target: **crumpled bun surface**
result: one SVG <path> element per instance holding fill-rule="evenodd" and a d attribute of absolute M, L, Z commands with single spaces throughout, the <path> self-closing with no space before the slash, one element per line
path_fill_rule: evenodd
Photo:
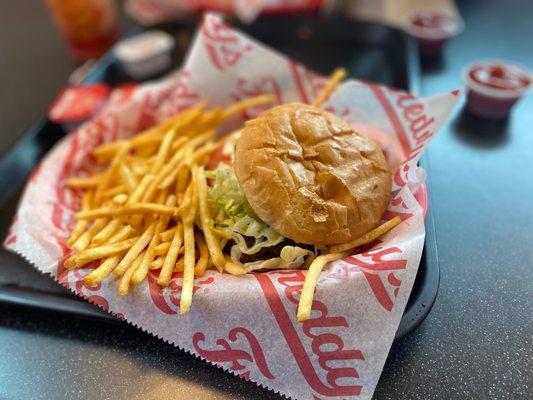
<path fill-rule="evenodd" d="M 310 105 L 292 103 L 278 106 L 264 112 L 257 118 L 247 122 L 236 144 L 234 165 L 235 173 L 252 208 L 260 218 L 284 236 L 297 242 L 318 245 L 326 245 L 346 242 L 362 235 L 377 226 L 388 204 L 391 192 L 391 174 L 383 153 L 376 143 L 354 131 L 348 124 L 332 114 Z"/>

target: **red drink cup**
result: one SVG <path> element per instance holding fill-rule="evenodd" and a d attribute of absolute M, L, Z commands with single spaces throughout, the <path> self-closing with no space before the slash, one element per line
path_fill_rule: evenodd
<path fill-rule="evenodd" d="M 463 28 L 463 24 L 459 19 L 440 13 L 432 11 L 424 11 L 415 13 L 409 17 L 405 26 L 405 31 L 417 40 L 421 54 L 425 55 L 436 56 L 441 54 L 443 46 L 449 39 L 459 34 Z"/>
<path fill-rule="evenodd" d="M 80 63 L 90 59 L 98 58 L 108 50 L 118 38 L 118 22 L 116 12 L 116 3 L 112 0 L 45 0 L 53 19 L 64 39 L 73 58 Z"/>
<path fill-rule="evenodd" d="M 531 78 L 527 70 L 523 67 L 504 61 L 483 61 L 467 67 L 464 71 L 464 78 L 467 89 L 467 108 L 472 114 L 486 118 L 504 118 L 508 116 L 513 105 L 527 92 L 531 85 Z"/>

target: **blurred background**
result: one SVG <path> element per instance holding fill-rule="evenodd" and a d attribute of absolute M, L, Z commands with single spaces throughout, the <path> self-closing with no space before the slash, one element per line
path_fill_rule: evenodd
<path fill-rule="evenodd" d="M 94 109 L 72 120 L 58 118 L 58 127 L 47 119 L 51 106 L 65 88 L 102 80 L 109 85 L 158 77 L 179 65 L 201 12 L 213 8 L 226 13 L 234 24 L 325 74 L 338 65 L 346 66 L 353 76 L 394 86 L 426 96 L 463 88 L 464 94 L 449 123 L 432 142 L 422 162 L 427 172 L 430 210 L 426 256 L 422 269 L 434 280 L 420 278 L 420 298 L 427 295 L 434 309 L 418 321 L 421 325 L 395 342 L 375 394 L 375 399 L 533 399 L 533 317 L 533 256 L 530 248 L 533 241 L 533 179 L 533 95 L 528 91 L 533 67 L 533 2 L 529 0 L 444 0 L 266 1 L 76 0 L 4 0 L 0 17 L 0 72 L 2 88 L 0 96 L 0 189 L 7 199 L 2 205 L 2 234 L 6 232 L 24 180 L 42 154 L 26 152 L 22 173 L 4 168 L 13 146 L 31 136 L 46 149 L 73 125 L 90 116 Z M 4 250 L 0 272 L 0 398 L 154 398 L 281 398 L 273 393 L 226 374 L 130 326 L 73 317 L 61 310 L 52 314 L 35 303 L 28 307 L 36 293 L 61 293 L 56 285 Z M 145 51 L 143 43 L 116 43 L 123 37 L 156 29 L 170 35 Z M 148 69 L 128 69 L 128 55 L 144 52 L 147 60 L 169 51 L 171 64 L 148 63 Z"/>

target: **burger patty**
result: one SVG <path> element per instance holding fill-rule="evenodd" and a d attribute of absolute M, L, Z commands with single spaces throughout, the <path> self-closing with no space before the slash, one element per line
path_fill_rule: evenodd
<path fill-rule="evenodd" d="M 284 246 L 297 246 L 302 248 L 307 249 L 313 252 L 315 246 L 306 244 L 300 244 L 293 241 L 289 239 L 285 238 L 283 241 L 273 246 L 265 247 L 261 248 L 260 251 L 254 254 L 242 254 L 240 258 L 240 262 L 244 264 L 246 263 L 270 259 L 272 258 L 279 257 L 280 253 Z M 236 243 L 232 240 L 229 240 L 223 250 L 227 254 L 229 254 L 231 247 Z M 243 236 L 248 247 L 252 246 L 254 243 L 254 237 Z"/>

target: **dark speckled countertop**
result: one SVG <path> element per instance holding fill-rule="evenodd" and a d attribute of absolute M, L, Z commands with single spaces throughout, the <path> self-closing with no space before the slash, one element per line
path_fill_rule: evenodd
<path fill-rule="evenodd" d="M 428 153 L 431 206 L 435 212 L 437 241 L 441 270 L 441 286 L 434 308 L 424 323 L 411 335 L 394 345 L 375 393 L 375 399 L 529 399 L 533 398 L 533 184 L 533 93 L 514 108 L 512 118 L 503 122 L 486 122 L 475 119 L 458 110 L 451 122 L 430 146 Z M 56 315 L 41 314 L 0 306 L 0 399 L 115 399 L 256 399 L 281 398 L 243 380 L 233 377 L 144 333 L 124 325 L 99 325 Z M 31 0 L 4 3 L 0 19 L 0 66 L 2 89 L 0 100 L 0 150 L 4 150 L 48 105 L 72 68 L 40 2 Z M 478 58 L 510 58 L 533 69 L 533 3 L 529 0 L 458 1 L 466 25 L 465 32 L 449 44 L 441 61 L 426 62 L 423 67 L 422 92 L 428 95 L 462 86 L 461 69 Z M 40 60 L 40 74 L 35 73 L 35 58 Z"/>

